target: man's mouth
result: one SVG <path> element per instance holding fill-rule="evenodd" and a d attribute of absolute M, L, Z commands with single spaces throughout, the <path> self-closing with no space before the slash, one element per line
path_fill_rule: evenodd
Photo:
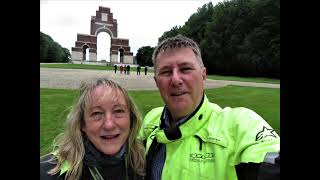
<path fill-rule="evenodd" d="M 179 92 L 175 93 L 172 93 L 171 96 L 180 96 L 186 94 L 186 92 Z"/>

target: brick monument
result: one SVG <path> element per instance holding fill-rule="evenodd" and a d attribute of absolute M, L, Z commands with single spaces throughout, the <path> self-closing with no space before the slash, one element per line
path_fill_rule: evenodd
<path fill-rule="evenodd" d="M 96 16 L 91 16 L 91 22 L 90 35 L 84 34 L 77 34 L 77 40 L 75 43 L 75 47 L 72 47 L 72 53 L 71 57 L 72 61 L 84 61 L 86 58 L 86 50 L 89 49 L 89 61 L 97 61 L 97 35 L 101 32 L 105 32 L 109 34 L 111 38 L 110 53 L 110 63 L 116 63 L 133 64 L 133 54 L 134 53 L 130 52 L 129 39 L 117 38 L 117 20 L 113 18 L 113 14 L 108 7 L 103 7 L 99 6 L 99 10 L 96 12 Z M 120 58 L 120 63 L 118 60 L 118 51 Z"/>

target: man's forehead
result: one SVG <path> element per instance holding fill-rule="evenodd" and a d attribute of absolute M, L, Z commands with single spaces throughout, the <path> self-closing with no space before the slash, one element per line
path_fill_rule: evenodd
<path fill-rule="evenodd" d="M 158 56 L 164 54 L 174 53 L 182 51 L 188 51 L 193 52 L 192 48 L 188 47 L 177 47 L 175 48 L 168 48 L 160 50 L 160 53 L 159 51 Z"/>
<path fill-rule="evenodd" d="M 158 67 L 164 68 L 164 67 L 179 66 L 192 66 L 196 64 L 196 63 L 188 61 L 178 61 L 180 60 L 176 61 L 173 63 L 170 62 L 170 61 L 163 64 Z"/>
<path fill-rule="evenodd" d="M 178 55 L 170 56 L 169 54 L 161 57 L 160 57 L 156 63 L 158 67 L 167 66 L 176 65 L 181 66 L 190 65 L 194 65 L 198 64 L 198 60 L 197 60 L 196 56 L 192 56 L 186 55 L 188 56 L 182 55 Z"/>

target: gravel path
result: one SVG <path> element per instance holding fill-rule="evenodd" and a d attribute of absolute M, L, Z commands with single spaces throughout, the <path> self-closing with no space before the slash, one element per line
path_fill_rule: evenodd
<path fill-rule="evenodd" d="M 120 74 L 119 70 L 115 75 L 114 71 L 96 70 L 72 69 L 43 68 L 40 68 L 40 87 L 43 88 L 73 89 L 77 89 L 82 81 L 88 79 L 96 77 L 106 77 L 113 80 L 117 82 L 122 86 L 129 90 L 156 90 L 157 88 L 153 78 L 154 73 L 148 73 L 146 76 L 142 70 L 140 76 L 136 75 L 135 71 L 130 73 L 129 75 Z M 206 88 L 215 88 L 222 87 L 228 85 L 251 86 L 257 87 L 280 88 L 280 84 L 257 83 L 249 82 L 230 81 L 220 80 L 216 80 L 206 79 Z"/>

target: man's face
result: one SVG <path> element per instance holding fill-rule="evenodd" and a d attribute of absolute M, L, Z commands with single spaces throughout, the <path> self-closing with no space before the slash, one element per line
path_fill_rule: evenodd
<path fill-rule="evenodd" d="M 156 70 L 155 79 L 157 86 L 164 101 L 171 113 L 173 118 L 175 121 L 189 114 L 194 111 L 199 104 L 201 100 L 203 94 L 206 77 L 206 71 L 205 67 L 200 67 L 199 63 L 192 49 L 188 48 L 179 48 L 181 49 L 167 50 L 158 54 L 156 61 Z"/>

